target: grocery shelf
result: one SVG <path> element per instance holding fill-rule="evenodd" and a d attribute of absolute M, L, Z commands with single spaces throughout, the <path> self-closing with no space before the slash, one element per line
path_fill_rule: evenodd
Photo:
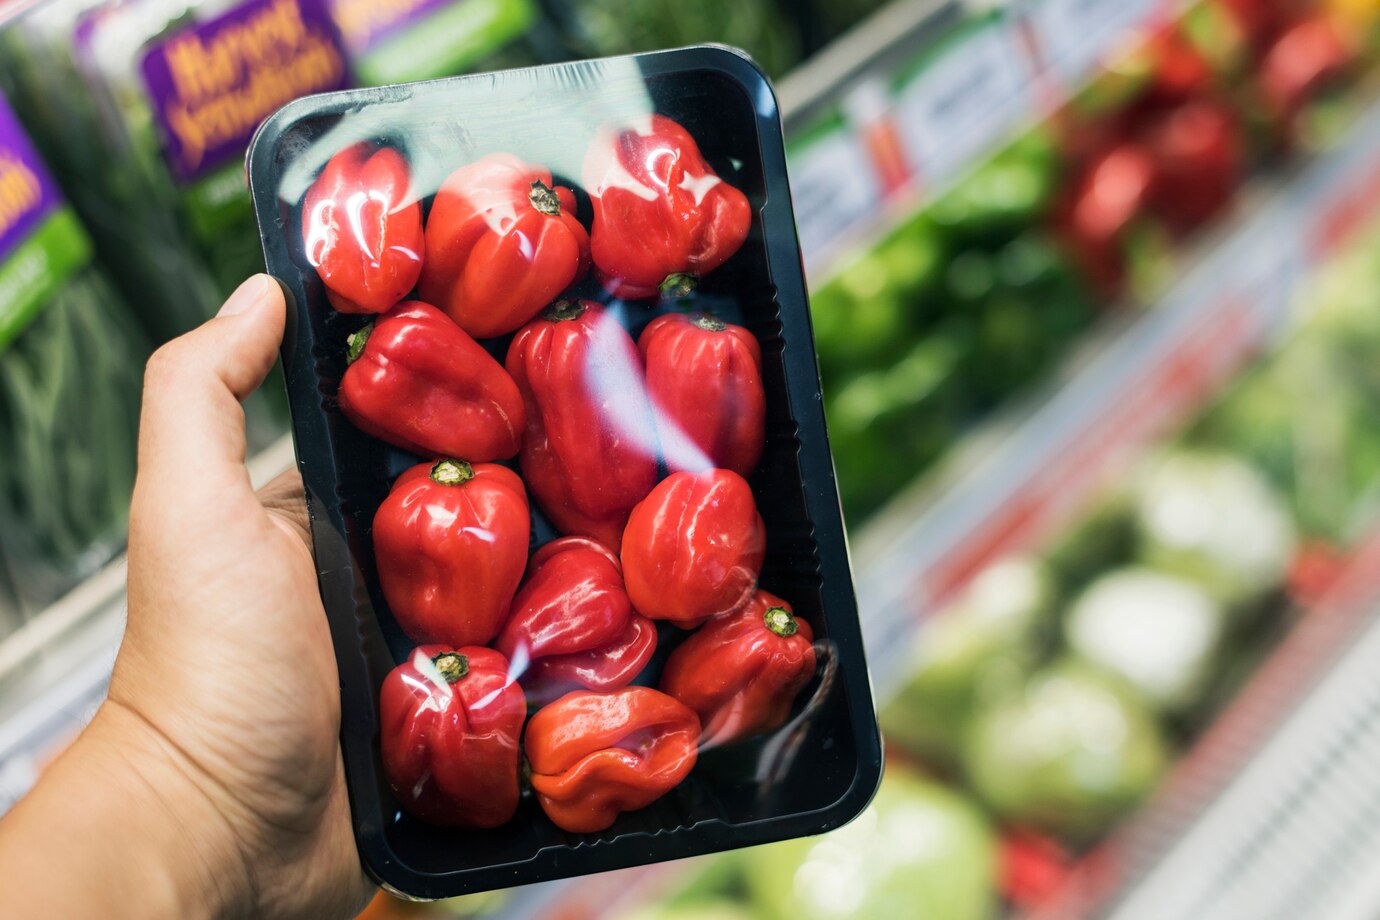
<path fill-rule="evenodd" d="M 1380 767 L 1380 688 L 1375 669 L 1380 651 L 1380 533 L 1376 530 L 1354 554 L 1338 584 L 1304 618 L 1203 738 L 1137 819 L 1087 860 L 1053 902 L 1032 915 L 1032 920 L 1085 917 L 1131 920 L 1168 916 L 1208 916 L 1373 918 L 1380 912 L 1380 789 L 1373 780 Z"/>
<path fill-rule="evenodd" d="M 103 698 L 124 627 L 126 570 L 123 554 L 0 642 L 0 815 L 23 794 L 33 782 L 41 765 L 82 728 Z M 284 435 L 248 462 L 251 480 L 257 488 L 293 464 L 291 438 Z"/>
<path fill-rule="evenodd" d="M 902 639 L 971 575 L 1001 556 L 1036 544 L 1075 514 L 1148 443 L 1200 406 L 1245 362 L 1290 327 L 1290 296 L 1297 282 L 1347 238 L 1358 222 L 1380 199 L 1380 107 L 1371 106 L 1334 149 L 1286 175 L 1262 179 L 1246 190 L 1234 216 L 1207 241 L 1158 304 L 1113 320 L 1081 348 L 1051 387 L 978 429 L 935 471 L 885 508 L 851 542 L 870 667 L 877 687 L 884 694 L 902 665 L 907 644 Z"/>

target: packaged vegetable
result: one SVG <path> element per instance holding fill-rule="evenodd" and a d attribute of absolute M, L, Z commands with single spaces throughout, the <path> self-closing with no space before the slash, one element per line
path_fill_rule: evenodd
<path fill-rule="evenodd" d="M 318 575 L 340 666 L 343 750 L 358 847 L 369 873 L 409 897 L 437 898 L 782 839 L 839 826 L 861 810 L 877 785 L 881 756 L 828 449 L 778 118 L 766 80 L 740 52 L 698 49 L 307 98 L 287 106 L 263 125 L 248 160 L 268 269 L 286 284 L 294 311 L 283 348 L 299 457 L 311 509 Z M 532 793 L 512 796 L 519 761 Z"/>
<path fill-rule="evenodd" d="M 0 288 L 6 293 L 0 301 L 0 441 L 5 445 L 0 462 L 0 551 L 22 608 L 32 612 L 47 604 L 110 558 L 122 546 L 133 479 L 142 369 L 149 349 L 124 304 L 92 262 L 91 242 L 9 108 L 0 100 Z"/>

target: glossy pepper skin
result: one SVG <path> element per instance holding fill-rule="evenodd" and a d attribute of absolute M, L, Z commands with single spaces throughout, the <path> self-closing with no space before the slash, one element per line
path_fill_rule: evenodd
<path fill-rule="evenodd" d="M 420 301 L 405 301 L 348 338 L 349 365 L 341 381 L 338 395 L 342 412 L 362 431 L 396 446 L 423 455 L 461 456 L 477 462 L 511 458 L 517 454 L 526 422 L 523 401 L 515 383 L 499 363 L 442 312 Z"/>
<path fill-rule="evenodd" d="M 514 336 L 505 363 L 525 401 L 527 428 L 520 455 L 523 477 L 538 504 L 561 534 L 588 536 L 617 552 L 630 510 L 650 492 L 657 479 L 656 446 L 641 357 L 629 335 L 617 321 L 592 301 L 559 301 Z"/>
<path fill-rule="evenodd" d="M 388 147 L 375 149 L 365 141 L 344 149 L 331 158 L 305 196 L 302 212 L 303 234 L 307 258 L 323 282 L 329 302 L 341 313 L 383 313 L 400 301 L 415 287 L 422 269 L 424 247 L 420 202 L 412 195 L 410 169 L 400 152 Z"/>
<path fill-rule="evenodd" d="M 529 540 L 530 512 L 523 486 L 517 475 L 503 466 L 446 459 L 417 465 L 400 475 L 374 517 L 373 536 L 379 580 L 391 611 L 408 636 L 418 643 L 442 643 L 455 647 L 487 644 L 498 633 L 524 571 Z"/>
<path fill-rule="evenodd" d="M 554 187 L 550 171 L 505 153 L 495 153 L 453 171 L 437 192 L 426 224 L 425 263 L 418 286 L 421 298 L 438 306 L 475 339 L 483 339 L 512 332 L 533 318 L 561 292 L 583 276 L 589 265 L 589 238 L 583 226 L 575 217 L 575 200 L 570 189 Z"/>
<path fill-rule="evenodd" d="M 604 287 L 619 298 L 636 299 L 656 296 L 660 290 L 681 292 L 693 287 L 698 279 L 719 267 L 743 245 L 753 217 L 746 195 L 717 176 L 702 155 L 694 138 L 679 123 L 658 114 L 637 124 L 599 135 L 587 153 L 582 173 L 594 210 L 590 251 Z"/>
<path fill-rule="evenodd" d="M 698 472 L 715 467 L 729 469 L 746 478 L 756 466 L 764 447 L 766 402 L 762 380 L 760 346 L 750 331 L 703 313 L 689 315 L 676 313 L 660 316 L 647 326 L 637 341 L 646 366 L 648 394 L 652 402 L 662 454 L 670 470 Z"/>
<path fill-rule="evenodd" d="M 575 689 L 612 690 L 628 685 L 647 664 L 656 647 L 655 625 L 634 613 L 623 583 L 621 564 L 612 551 L 584 537 L 564 537 L 542 546 L 529 561 L 527 579 L 514 598 L 511 614 L 493 646 L 519 667 L 519 678 L 533 703 L 544 703 Z"/>
<path fill-rule="evenodd" d="M 693 711 L 662 692 L 635 685 L 612 693 L 572 692 L 536 712 L 525 731 L 525 746 L 531 769 L 531 785 L 543 810 L 556 825 L 570 833 L 594 833 L 610 827 L 620 813 L 644 808 L 679 784 L 689 773 L 696 762 L 699 722 Z"/>
<path fill-rule="evenodd" d="M 385 679 L 380 696 L 380 731 L 382 759 L 390 783 L 405 810 L 428 823 L 476 828 L 495 828 L 513 818 L 519 799 L 519 742 L 527 705 L 520 687 L 508 676 L 508 661 L 493 650 L 477 647 L 453 649 L 443 645 L 428 645 L 417 648 L 409 660 L 395 668 Z"/>
<path fill-rule="evenodd" d="M 788 718 L 794 698 L 816 672 L 816 657 L 810 625 L 795 617 L 790 604 L 760 589 L 748 604 L 734 614 L 708 622 L 674 651 L 667 661 L 660 684 L 662 690 L 694 710 L 702 721 L 704 742 L 722 744 L 778 729 Z"/>
<path fill-rule="evenodd" d="M 668 476 L 632 511 L 624 536 L 621 556 L 628 593 L 635 609 L 648 618 L 669 620 L 684 628 L 692 628 L 707 618 L 729 614 L 751 598 L 765 554 L 765 528 L 746 480 L 730 470 L 715 469 L 699 474 L 680 472 Z"/>

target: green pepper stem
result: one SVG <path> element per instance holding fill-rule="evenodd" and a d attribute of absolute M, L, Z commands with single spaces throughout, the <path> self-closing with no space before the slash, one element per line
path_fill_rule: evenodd
<path fill-rule="evenodd" d="M 445 652 L 432 659 L 433 664 L 448 684 L 455 684 L 469 673 L 469 662 L 466 656 L 457 652 Z"/>
<path fill-rule="evenodd" d="M 699 314 L 692 318 L 692 323 L 698 328 L 702 330 L 716 332 L 724 331 L 727 327 L 725 323 L 712 315 L 706 314 Z"/>
<path fill-rule="evenodd" d="M 436 462 L 431 469 L 430 478 L 439 484 L 451 486 L 462 485 L 474 477 L 473 467 L 468 462 L 451 458 L 445 458 Z"/>
<path fill-rule="evenodd" d="M 584 304 L 578 300 L 562 299 L 554 302 L 543 312 L 543 319 L 548 321 L 555 322 L 577 319 L 587 310 Z"/>
<path fill-rule="evenodd" d="M 774 634 L 784 638 L 792 636 L 798 631 L 798 625 L 796 619 L 790 611 L 783 607 L 770 607 L 764 615 L 765 626 Z"/>
<path fill-rule="evenodd" d="M 369 338 L 374 328 L 374 323 L 371 322 L 347 337 L 347 364 L 353 364 L 362 354 Z"/>
<path fill-rule="evenodd" d="M 561 212 L 561 206 L 559 197 L 552 188 L 538 180 L 531 182 L 529 200 L 534 208 L 541 213 L 551 216 L 558 216 Z"/>
<path fill-rule="evenodd" d="M 695 275 L 687 273 L 672 273 L 665 278 L 658 287 L 662 296 L 668 298 L 683 298 L 689 296 L 698 287 L 698 279 Z"/>

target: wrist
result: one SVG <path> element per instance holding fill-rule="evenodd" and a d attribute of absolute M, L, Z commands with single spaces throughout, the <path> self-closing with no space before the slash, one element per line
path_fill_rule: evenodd
<path fill-rule="evenodd" d="M 96 820 L 114 827 L 103 848 L 107 854 L 124 851 L 110 871 L 127 874 L 125 884 L 136 893 L 130 914 L 191 918 L 233 916 L 253 904 L 251 881 L 232 826 L 211 792 L 206 789 L 199 768 L 139 714 L 119 703 L 107 700 L 69 753 L 70 757 L 90 767 L 77 766 L 73 771 L 81 777 L 104 776 L 101 789 L 91 790 L 98 799 Z"/>

